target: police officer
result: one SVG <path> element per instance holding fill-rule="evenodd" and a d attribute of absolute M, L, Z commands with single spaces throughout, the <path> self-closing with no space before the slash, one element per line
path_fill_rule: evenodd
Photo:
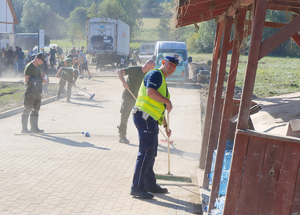
<path fill-rule="evenodd" d="M 24 110 L 22 114 L 22 133 L 28 133 L 32 132 L 37 133 L 42 133 L 45 131 L 38 128 L 38 119 L 39 115 L 38 113 L 40 109 L 41 101 L 42 87 L 42 83 L 47 84 L 46 78 L 41 71 L 42 70 L 41 66 L 45 58 L 44 54 L 40 53 L 36 55 L 33 61 L 27 64 L 24 71 L 25 77 L 25 85 L 26 89 L 24 99 Z M 29 115 L 30 112 L 30 118 L 31 130 L 29 131 L 27 127 Z"/>
<path fill-rule="evenodd" d="M 151 70 L 146 75 L 140 87 L 136 102 L 132 112 L 133 114 L 133 119 L 139 135 L 139 150 L 136 163 L 130 195 L 145 199 L 150 199 L 154 197 L 152 193 L 166 193 L 169 191 L 165 188 L 161 188 L 158 184 L 157 186 L 155 176 L 153 169 L 155 158 L 157 154 L 158 140 L 158 124 L 163 124 L 166 129 L 167 136 L 171 136 L 171 130 L 167 130 L 167 124 L 164 115 L 166 109 L 169 113 L 172 109 L 172 105 L 166 82 L 166 78 L 170 75 L 174 73 L 179 62 L 177 58 L 167 56 L 162 62 L 162 66 L 158 69 Z"/>
<path fill-rule="evenodd" d="M 56 75 L 57 78 L 59 78 L 61 72 L 61 76 L 59 84 L 59 88 L 56 100 L 59 100 L 60 96 L 62 93 L 65 85 L 68 83 L 67 96 L 66 102 L 72 102 L 70 101 L 72 85 L 76 86 L 75 85 L 75 83 L 77 79 L 78 75 L 78 70 L 74 70 L 73 68 L 67 67 L 63 67 L 61 68 L 60 68 Z"/>

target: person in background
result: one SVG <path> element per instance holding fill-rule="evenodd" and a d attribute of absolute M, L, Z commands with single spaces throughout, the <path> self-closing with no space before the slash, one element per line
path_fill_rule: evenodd
<path fill-rule="evenodd" d="M 19 47 L 17 51 L 16 49 L 16 55 L 18 62 L 18 68 L 19 72 L 23 72 L 24 68 L 24 54 L 25 56 L 24 52 L 23 52 L 21 47 Z"/>
<path fill-rule="evenodd" d="M 173 107 L 170 98 L 169 92 L 167 87 L 166 78 L 174 73 L 179 62 L 176 57 L 166 56 L 164 59 L 160 68 L 149 71 L 145 76 L 139 90 L 137 99 L 132 111 L 134 123 L 138 131 L 139 139 L 139 149 L 131 188 L 130 195 L 144 199 L 150 199 L 154 197 L 153 193 L 167 193 L 168 190 L 159 186 L 156 182 L 155 174 L 153 168 L 156 155 L 157 157 L 158 137 L 159 130 L 157 126 L 162 124 L 165 127 L 167 136 L 171 137 L 171 132 L 164 117 L 166 109 L 169 113 Z"/>
<path fill-rule="evenodd" d="M 131 142 L 126 138 L 127 128 L 127 124 L 130 113 L 135 103 L 135 99 L 136 98 L 138 94 L 139 89 L 145 74 L 146 73 L 151 70 L 155 68 L 155 63 L 153 60 L 149 60 L 142 66 L 135 66 L 117 70 L 117 74 L 123 85 L 124 89 L 122 96 L 122 103 L 120 111 L 121 115 L 120 123 L 117 127 L 119 131 L 119 142 L 122 143 L 128 144 Z M 127 75 L 127 80 L 126 82 L 123 75 Z M 132 92 L 135 97 L 132 96 L 130 92 Z"/>
<path fill-rule="evenodd" d="M 36 55 L 34 60 L 27 64 L 24 71 L 25 77 L 25 85 L 26 89 L 24 99 L 24 109 L 21 120 L 22 124 L 22 133 L 31 133 L 29 132 L 38 133 L 42 133 L 45 131 L 38 128 L 38 124 L 39 112 L 41 104 L 42 84 L 46 84 L 46 78 L 42 71 L 41 65 L 42 65 L 45 59 L 44 54 L 40 53 Z M 30 118 L 31 130 L 29 131 L 27 127 L 29 115 L 30 113 Z"/>
<path fill-rule="evenodd" d="M 51 68 L 54 68 L 54 65 L 56 64 L 55 60 L 56 62 L 56 54 L 57 52 L 55 48 L 54 47 L 50 47 L 50 62 Z"/>
<path fill-rule="evenodd" d="M 13 48 L 11 45 L 9 49 L 6 53 L 6 57 L 7 67 L 9 68 L 13 68 L 14 57 L 15 57 L 14 55 Z"/>
<path fill-rule="evenodd" d="M 61 47 L 57 46 L 57 50 L 58 62 L 59 64 L 63 59 L 63 49 Z"/>
<path fill-rule="evenodd" d="M 78 79 L 83 79 L 84 70 L 85 71 L 87 72 L 89 76 L 88 79 L 91 79 L 91 75 L 88 69 L 88 63 L 86 57 L 84 53 L 79 51 L 78 49 L 76 52 L 76 53 L 78 57 L 79 72 L 81 73 L 81 77 Z"/>

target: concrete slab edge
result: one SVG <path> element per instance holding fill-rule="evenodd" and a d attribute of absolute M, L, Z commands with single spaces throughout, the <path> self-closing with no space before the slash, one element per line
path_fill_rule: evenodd
<path fill-rule="evenodd" d="M 22 113 L 22 112 L 24 109 L 23 105 L 22 107 L 20 107 L 10 110 L 6 111 L 2 113 L 0 113 L 0 119 L 6 118 L 11 116 L 14 115 Z M 45 105 L 54 101 L 55 101 L 56 96 L 55 96 L 42 100 L 41 105 Z"/>

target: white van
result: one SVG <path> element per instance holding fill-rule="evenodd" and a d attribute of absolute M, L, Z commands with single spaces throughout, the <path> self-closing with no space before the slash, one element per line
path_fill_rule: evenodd
<path fill-rule="evenodd" d="M 186 44 L 184 42 L 168 41 L 157 41 L 155 46 L 154 55 L 155 56 L 157 57 L 159 54 L 168 53 L 175 53 L 179 54 L 183 57 L 183 61 L 185 70 L 183 75 L 181 71 L 178 71 L 178 74 L 175 74 L 176 72 L 172 75 L 173 77 L 174 78 L 178 76 L 178 77 L 182 77 L 182 74 L 185 81 L 187 81 L 189 80 L 189 70 L 188 63 L 192 62 L 192 57 L 188 57 Z"/>

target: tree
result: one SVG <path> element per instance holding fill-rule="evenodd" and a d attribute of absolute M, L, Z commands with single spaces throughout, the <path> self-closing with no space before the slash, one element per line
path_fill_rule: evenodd
<path fill-rule="evenodd" d="M 102 18 L 116 18 L 121 20 L 130 26 L 132 32 L 134 28 L 139 28 L 141 25 L 141 18 L 139 14 L 138 15 L 138 11 L 140 7 L 140 0 L 105 0 L 100 4 L 93 3 L 89 9 L 88 10 L 87 14 L 89 18 L 93 18 L 97 17 Z"/>
<path fill-rule="evenodd" d="M 87 8 L 85 7 L 76 7 L 75 10 L 70 13 L 70 16 L 66 21 L 68 28 L 68 34 L 71 39 L 72 42 L 73 40 L 74 39 L 83 39 L 85 35 L 86 29 L 87 12 Z"/>
<path fill-rule="evenodd" d="M 52 40 L 54 38 L 59 38 L 62 36 L 63 32 L 64 21 L 63 18 L 57 15 L 53 12 L 49 6 L 44 3 L 40 3 L 36 0 L 31 0 L 25 2 L 21 20 L 21 27 L 23 27 L 25 32 L 30 33 L 37 33 L 39 28 L 40 29 L 44 29 L 46 34 L 47 32 Z"/>

